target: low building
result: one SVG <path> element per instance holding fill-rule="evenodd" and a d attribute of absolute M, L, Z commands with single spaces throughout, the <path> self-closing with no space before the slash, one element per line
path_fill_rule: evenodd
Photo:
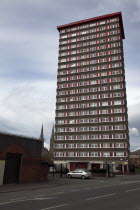
<path fill-rule="evenodd" d="M 140 166 L 140 149 L 137 150 L 130 153 L 131 164 L 135 165 L 136 167 L 139 166 Z"/>
<path fill-rule="evenodd" d="M 1 133 L 0 131 L 0 184 L 22 183 L 27 182 L 45 181 L 48 177 L 48 167 L 47 165 L 42 163 L 42 154 L 43 140 L 24 136 L 6 133 Z"/>

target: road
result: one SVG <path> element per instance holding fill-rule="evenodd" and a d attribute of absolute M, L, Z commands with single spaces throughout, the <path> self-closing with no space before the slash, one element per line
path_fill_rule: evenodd
<path fill-rule="evenodd" d="M 68 184 L 61 186 L 57 186 L 48 188 L 21 191 L 6 193 L 0 193 L 0 210 L 44 210 L 54 209 L 63 210 L 95 210 L 93 209 L 100 210 L 140 210 L 140 176 L 135 179 L 126 179 L 128 180 L 122 179 L 118 179 L 114 178 L 110 179 L 100 179 L 96 180 L 92 179 L 88 180 L 84 180 L 74 179 L 70 180 L 70 184 Z"/>

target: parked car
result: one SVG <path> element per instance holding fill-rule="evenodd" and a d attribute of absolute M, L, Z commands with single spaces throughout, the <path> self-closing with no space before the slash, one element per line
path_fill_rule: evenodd
<path fill-rule="evenodd" d="M 71 172 L 67 173 L 67 177 L 70 178 L 74 177 L 75 178 L 80 178 L 84 179 L 89 178 L 92 176 L 91 172 L 86 169 L 77 169 L 73 171 L 69 171 Z"/>
<path fill-rule="evenodd" d="M 55 168 L 54 167 L 50 167 L 49 170 L 50 173 L 56 173 L 57 172 Z"/>

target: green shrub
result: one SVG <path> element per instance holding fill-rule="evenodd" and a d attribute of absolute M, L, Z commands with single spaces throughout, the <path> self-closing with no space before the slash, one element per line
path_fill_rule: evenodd
<path fill-rule="evenodd" d="M 106 173 L 106 169 L 91 169 L 90 172 L 93 173 L 101 173 L 105 174 Z"/>

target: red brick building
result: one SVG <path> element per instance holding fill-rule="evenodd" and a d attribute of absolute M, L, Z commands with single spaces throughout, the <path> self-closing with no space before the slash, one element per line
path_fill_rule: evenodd
<path fill-rule="evenodd" d="M 126 88 L 123 49 L 123 39 L 125 38 L 121 12 L 115 13 L 59 26 L 57 28 L 59 32 L 59 57 L 57 81 L 56 111 L 55 126 L 54 157 L 55 163 L 67 163 L 70 170 L 77 168 L 103 168 L 105 164 L 110 164 L 112 166 L 112 170 L 117 172 L 121 167 L 124 173 L 128 171 L 129 147 L 128 119 L 127 110 Z"/>
<path fill-rule="evenodd" d="M 43 141 L 38 139 L 22 136 L 12 134 L 4 133 L 0 133 L 0 184 L 19 183 L 30 182 L 43 181 L 47 180 L 48 176 L 48 166 L 42 163 L 42 149 Z"/>

